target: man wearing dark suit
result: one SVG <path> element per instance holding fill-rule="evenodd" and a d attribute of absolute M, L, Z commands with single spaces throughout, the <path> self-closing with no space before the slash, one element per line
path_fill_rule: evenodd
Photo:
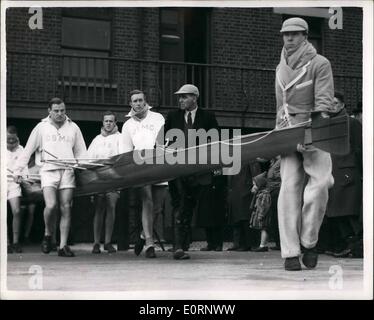
<path fill-rule="evenodd" d="M 170 182 L 169 187 L 175 218 L 175 244 L 174 259 L 179 260 L 189 259 L 190 257 L 186 252 L 190 243 L 190 227 L 194 209 L 199 198 L 205 188 L 209 188 L 212 181 L 212 174 L 208 173 L 203 175 L 182 177 Z M 165 133 L 172 129 L 179 129 L 184 132 L 185 142 L 185 147 L 198 144 L 198 142 L 192 141 L 188 141 L 188 130 L 194 130 L 203 129 L 207 131 L 211 129 L 218 129 L 218 123 L 213 113 L 199 108 L 197 102 L 199 95 L 199 91 L 196 86 L 189 84 L 185 84 L 175 93 L 178 97 L 180 109 L 169 112 L 166 118 L 165 127 Z"/>
<path fill-rule="evenodd" d="M 349 117 L 350 152 L 346 155 L 332 155 L 332 172 L 335 182 L 334 187 L 330 189 L 328 206 L 326 211 L 327 221 L 330 226 L 333 237 L 330 236 L 332 248 L 335 257 L 341 257 L 347 256 L 353 253 L 355 245 L 359 245 L 362 240 L 362 214 L 363 188 L 362 184 L 363 170 L 362 147 L 362 127 L 359 120 Z M 343 93 L 335 91 L 334 101 L 335 113 L 331 112 L 329 117 L 334 117 L 348 115 L 345 106 Z"/>

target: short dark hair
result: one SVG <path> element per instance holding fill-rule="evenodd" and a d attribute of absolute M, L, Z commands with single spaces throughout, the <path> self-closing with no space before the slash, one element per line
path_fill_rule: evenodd
<path fill-rule="evenodd" d="M 109 110 L 105 112 L 104 111 L 102 118 L 103 121 L 104 119 L 104 117 L 109 115 L 113 115 L 114 117 L 115 122 L 116 120 L 116 114 L 113 112 Z"/>
<path fill-rule="evenodd" d="M 49 102 L 48 105 L 49 109 L 50 107 L 51 109 L 52 105 L 56 104 L 58 105 L 64 103 L 63 100 L 57 97 L 52 98 Z"/>
<path fill-rule="evenodd" d="M 16 127 L 12 125 L 11 125 L 7 127 L 7 133 L 12 134 L 18 135 L 18 132 Z"/>
<path fill-rule="evenodd" d="M 131 102 L 131 97 L 136 94 L 143 94 L 145 102 L 146 100 L 146 95 L 143 91 L 136 89 L 131 91 L 130 91 L 129 95 L 129 99 Z"/>
<path fill-rule="evenodd" d="M 339 91 L 335 91 L 334 96 L 334 97 L 338 99 L 343 103 L 345 102 L 344 99 L 344 95 L 343 93 Z"/>

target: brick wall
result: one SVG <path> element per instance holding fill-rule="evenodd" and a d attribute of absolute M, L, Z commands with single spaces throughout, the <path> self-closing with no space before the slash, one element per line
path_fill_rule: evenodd
<path fill-rule="evenodd" d="M 212 13 L 211 63 L 241 66 L 249 68 L 259 68 L 274 69 L 278 63 L 282 45 L 282 39 L 279 32 L 282 22 L 282 15 L 273 13 L 273 8 L 215 8 Z M 275 104 L 274 89 L 274 72 L 268 72 L 261 74 L 249 70 L 242 73 L 238 70 L 234 71 L 221 68 L 217 74 L 213 74 L 215 105 L 222 105 L 229 109 L 243 110 L 247 107 L 251 112 L 273 112 Z M 358 76 L 362 75 L 362 10 L 358 8 L 343 8 L 343 30 L 329 30 L 327 18 L 323 23 L 323 53 L 331 62 L 334 74 L 347 76 L 351 75 Z M 352 104 L 361 97 L 362 84 L 353 80 L 342 81 L 342 78 L 335 77 L 336 88 L 345 92 L 348 102 Z"/>
<path fill-rule="evenodd" d="M 353 79 L 343 82 L 341 78 L 337 75 L 352 76 L 362 76 L 362 60 L 363 56 L 362 43 L 362 18 L 363 16 L 361 8 L 343 8 L 343 29 L 330 30 L 328 26 L 328 21 L 326 20 L 324 24 L 324 55 L 330 60 L 335 78 L 335 90 L 339 90 L 345 94 L 346 102 L 348 110 L 354 108 L 357 100 L 362 100 L 362 81 L 357 82 Z"/>
<path fill-rule="evenodd" d="M 28 13 L 28 8 L 10 8 L 7 10 L 6 21 L 7 50 L 25 51 L 27 52 L 60 53 L 61 28 L 56 27 L 61 25 L 61 13 L 59 8 L 43 8 L 43 29 L 37 29 L 33 30 L 29 28 L 29 20 L 32 15 Z M 41 100 L 45 100 L 55 95 L 58 89 L 56 76 L 60 71 L 60 65 L 58 59 L 52 57 L 36 56 L 27 56 L 23 55 L 19 56 L 7 55 L 8 60 L 7 67 L 9 78 L 7 85 L 8 93 L 14 95 L 20 100 L 25 99 L 31 94 L 37 95 Z M 10 87 L 14 90 L 10 93 Z"/>
<path fill-rule="evenodd" d="M 209 106 L 226 110 L 249 111 L 257 115 L 262 114 L 268 118 L 273 117 L 275 103 L 274 94 L 274 70 L 279 60 L 282 42 L 279 32 L 283 16 L 274 13 L 272 8 L 212 8 L 210 15 L 210 63 L 248 68 L 243 71 L 222 68 L 210 71 L 208 77 L 212 100 Z M 112 27 L 112 46 L 111 55 L 116 58 L 159 60 L 159 8 L 113 8 Z M 41 101 L 47 101 L 52 96 L 62 94 L 61 77 L 61 63 L 58 58 L 33 56 L 28 61 L 26 57 L 8 55 L 8 96 L 23 102 L 31 94 Z M 29 51 L 49 53 L 60 53 L 61 39 L 61 18 L 62 10 L 58 8 L 43 8 L 43 30 L 32 30 L 27 26 L 30 15 L 27 8 L 12 8 L 7 10 L 7 44 L 9 50 Z M 343 30 L 330 30 L 326 19 L 323 28 L 323 53 L 331 61 L 334 73 L 342 75 L 361 75 L 362 41 L 362 13 L 360 8 L 344 8 Z M 111 88 L 98 93 L 113 94 L 109 103 L 124 105 L 128 103 L 128 92 L 136 87 L 146 91 L 150 105 L 158 106 L 160 97 L 159 70 L 155 64 L 149 63 L 140 68 L 140 64 L 121 60 L 111 61 Z M 336 77 L 336 87 L 345 92 L 350 105 L 361 97 L 361 83 L 349 82 Z M 109 108 L 105 106 L 94 109 L 94 121 L 103 108 Z M 251 68 L 263 68 L 269 71 L 254 72 Z M 86 106 L 76 107 L 84 111 Z M 82 112 L 81 119 L 86 119 Z"/>

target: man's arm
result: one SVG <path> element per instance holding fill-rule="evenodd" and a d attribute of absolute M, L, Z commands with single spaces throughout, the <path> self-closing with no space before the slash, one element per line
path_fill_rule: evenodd
<path fill-rule="evenodd" d="M 15 165 L 14 170 L 14 175 L 16 176 L 20 176 L 23 170 L 27 165 L 29 161 L 32 154 L 36 151 L 39 146 L 41 138 L 40 135 L 40 127 L 38 124 L 32 131 L 30 135 L 26 145 L 24 149 L 20 155 Z"/>
<path fill-rule="evenodd" d="M 86 156 L 87 154 L 87 150 L 85 142 L 81 131 L 77 125 L 76 128 L 76 136 L 75 143 L 73 147 L 73 153 L 75 158 L 82 158 Z"/>
<path fill-rule="evenodd" d="M 96 158 L 97 141 L 97 140 L 96 136 L 89 146 L 87 150 L 87 157 L 90 158 Z"/>
<path fill-rule="evenodd" d="M 124 153 L 132 151 L 134 148 L 131 137 L 129 133 L 125 122 L 122 128 L 122 131 L 120 140 L 119 149 L 120 153 Z"/>
<path fill-rule="evenodd" d="M 330 62 L 325 58 L 324 60 L 316 69 L 314 89 L 314 111 L 318 111 L 322 112 L 322 117 L 326 113 L 332 111 L 334 94 L 334 88 L 333 75 Z"/>

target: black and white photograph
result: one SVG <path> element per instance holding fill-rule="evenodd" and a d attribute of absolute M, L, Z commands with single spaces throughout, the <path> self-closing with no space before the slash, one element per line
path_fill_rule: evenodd
<path fill-rule="evenodd" d="M 135 313 L 146 318 L 155 315 L 171 318 L 179 316 L 235 315 L 235 300 L 373 300 L 373 1 L 107 1 L 1 1 L 1 300 L 142 300 Z M 190 301 L 182 307 L 168 306 L 167 300 Z M 152 300 L 164 300 L 163 307 L 152 304 Z M 214 301 L 209 304 L 198 303 L 204 300 Z"/>

